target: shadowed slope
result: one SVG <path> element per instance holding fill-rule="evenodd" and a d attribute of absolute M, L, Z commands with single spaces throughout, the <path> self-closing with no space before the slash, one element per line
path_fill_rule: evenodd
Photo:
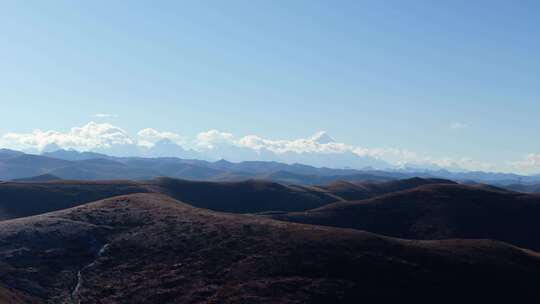
<path fill-rule="evenodd" d="M 540 235 L 540 196 L 523 194 L 481 186 L 447 185 L 429 185 L 414 189 L 390 194 L 363 201 L 334 203 L 308 212 L 273 215 L 275 219 L 322 225 L 360 229 L 386 235 L 414 239 L 478 238 L 490 238 L 508 242 L 519 246 L 540 250 L 540 239 L 536 236 Z"/>
<path fill-rule="evenodd" d="M 415 177 L 415 178 L 406 179 L 375 183 L 371 182 L 356 182 L 338 181 L 328 184 L 330 185 L 317 186 L 320 188 L 330 192 L 346 200 L 359 200 L 366 199 L 394 192 L 412 189 L 420 186 L 434 184 L 457 184 L 454 182 L 449 180 L 429 178 L 427 179 Z"/>
<path fill-rule="evenodd" d="M 316 188 L 311 189 L 300 187 L 292 187 L 265 181 L 225 182 L 201 182 L 181 180 L 166 178 L 159 178 L 148 182 L 116 181 L 72 181 L 68 180 L 30 183 L 24 182 L 12 182 L 0 183 L 0 220 L 29 216 L 72 207 L 85 203 L 113 196 L 125 194 L 154 192 L 163 193 L 196 206 L 221 211 L 244 213 L 280 210 L 287 211 L 301 211 L 319 207 L 343 199 Z"/>
<path fill-rule="evenodd" d="M 176 199 L 197 207 L 220 211 L 238 213 L 247 213 L 271 211 L 301 211 L 319 207 L 329 203 L 341 200 L 341 198 L 316 188 L 288 186 L 268 181 L 258 180 L 251 180 L 240 182 L 202 182 L 181 180 L 166 178 L 159 178 L 152 181 L 150 188 L 155 192 L 166 194 Z"/>
<path fill-rule="evenodd" d="M 61 178 L 51 174 L 44 174 L 42 175 L 41 175 L 25 178 L 15 179 L 11 181 L 15 182 L 45 182 L 50 181 L 61 180 Z"/>
<path fill-rule="evenodd" d="M 0 303 L 7 304 L 35 304 L 40 303 L 39 299 L 33 298 L 18 291 L 0 286 Z"/>
<path fill-rule="evenodd" d="M 538 299 L 535 279 L 540 273 L 540 258 L 536 254 L 498 242 L 477 240 L 465 241 L 460 240 L 419 242 L 393 239 L 359 231 L 301 225 L 262 219 L 255 216 L 223 214 L 194 208 L 157 194 L 138 194 L 114 198 L 62 211 L 0 223 L 0 283 L 50 303 L 183 303 L 357 303 L 361 301 L 415 300 L 426 304 L 444 295 L 444 299 L 491 300 L 507 297 Z"/>
<path fill-rule="evenodd" d="M 320 207 L 333 202 L 342 201 L 349 197 L 371 197 L 394 191 L 414 188 L 421 185 L 439 183 L 456 183 L 446 180 L 417 178 L 383 183 L 354 184 L 345 182 L 336 183 L 326 186 L 308 186 L 286 185 L 263 180 L 252 180 L 237 182 L 224 182 L 220 183 L 214 182 L 190 181 L 167 178 L 159 178 L 150 182 L 150 189 L 155 192 L 165 194 L 194 206 L 219 211 L 238 213 L 249 213 L 275 211 L 302 211 Z"/>
<path fill-rule="evenodd" d="M 3 220 L 28 216 L 69 208 L 82 204 L 113 196 L 132 193 L 149 192 L 144 185 L 129 181 L 51 181 L 49 182 L 32 183 L 24 182 L 14 182 L 0 183 L 0 220 Z"/>
<path fill-rule="evenodd" d="M 540 193 L 540 184 L 513 184 L 505 186 L 505 188 L 515 191 L 517 191 L 527 193 Z"/>

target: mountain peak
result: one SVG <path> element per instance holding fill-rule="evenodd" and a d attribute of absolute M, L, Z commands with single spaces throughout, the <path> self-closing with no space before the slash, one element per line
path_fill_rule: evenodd
<path fill-rule="evenodd" d="M 60 150 L 64 150 L 58 144 L 54 143 L 49 143 L 43 148 L 41 152 L 43 153 L 59 151 Z"/>
<path fill-rule="evenodd" d="M 168 138 L 163 138 L 156 142 L 154 146 L 176 146 L 181 147 L 181 146 L 175 143 L 175 142 Z"/>
<path fill-rule="evenodd" d="M 320 144 L 326 144 L 335 142 L 335 140 L 331 137 L 328 135 L 326 131 L 320 131 L 316 133 L 311 137 L 311 140 Z"/>

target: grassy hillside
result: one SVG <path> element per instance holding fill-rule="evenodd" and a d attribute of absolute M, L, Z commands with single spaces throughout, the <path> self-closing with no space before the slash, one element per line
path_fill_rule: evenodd
<path fill-rule="evenodd" d="M 359 231 L 279 222 L 252 216 L 225 214 L 195 208 L 161 195 L 151 194 L 139 194 L 118 197 L 40 216 L 0 222 L 0 283 L 22 294 L 50 303 L 351 303 L 383 301 L 413 301 L 420 303 L 463 300 L 472 301 L 539 300 L 536 278 L 540 275 L 540 258 L 537 254 L 498 242 L 482 240 L 418 241 L 399 240 Z"/>

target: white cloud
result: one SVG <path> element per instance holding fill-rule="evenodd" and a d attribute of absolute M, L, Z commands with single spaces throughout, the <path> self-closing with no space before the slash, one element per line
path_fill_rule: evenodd
<path fill-rule="evenodd" d="M 140 130 L 137 134 L 140 140 L 138 144 L 143 145 L 150 146 L 163 139 L 167 139 L 178 144 L 182 144 L 185 142 L 185 138 L 178 134 L 171 132 L 161 132 L 151 128 L 147 128 Z"/>
<path fill-rule="evenodd" d="M 467 157 L 457 158 L 458 159 L 452 158 L 430 159 L 431 162 L 436 165 L 443 168 L 447 168 L 459 170 L 464 170 L 462 169 L 473 171 L 481 170 L 482 171 L 492 171 L 496 168 L 492 164 L 484 162 L 477 161 Z"/>
<path fill-rule="evenodd" d="M 323 131 L 317 132 L 312 137 L 289 140 L 274 140 L 268 139 L 255 135 L 248 135 L 235 140 L 231 133 L 226 133 L 215 130 L 213 130 L 199 134 L 200 141 L 203 133 L 206 140 L 202 143 L 210 142 L 215 143 L 217 142 L 206 138 L 218 139 L 229 144 L 258 151 L 267 150 L 279 155 L 287 153 L 296 153 L 300 154 L 304 153 L 325 154 L 340 154 L 351 153 L 360 157 L 368 157 L 385 161 L 397 166 L 403 166 L 409 164 L 434 168 L 441 168 L 473 170 L 491 170 L 495 167 L 490 164 L 476 161 L 469 158 L 435 158 L 404 149 L 394 148 L 368 148 L 341 143 L 334 140 Z M 214 145 L 207 145 L 208 148 L 218 148 Z M 223 137 L 221 134 L 227 134 Z"/>
<path fill-rule="evenodd" d="M 71 148 L 81 150 L 87 150 L 103 148 L 109 148 L 114 145 L 127 145 L 135 143 L 124 130 L 120 128 L 107 123 L 99 123 L 91 122 L 81 127 L 75 127 L 67 132 L 62 132 L 50 130 L 44 131 L 37 129 L 30 133 L 8 133 L 3 136 L 4 141 L 15 147 L 24 148 L 35 148 L 41 151 L 48 145 L 55 144 L 63 148 Z"/>
<path fill-rule="evenodd" d="M 361 164 L 361 160 L 373 159 L 386 162 L 398 166 L 418 165 L 423 167 L 476 170 L 493 170 L 496 166 L 466 158 L 434 158 L 426 154 L 422 154 L 404 149 L 394 148 L 370 148 L 342 143 L 335 140 L 322 130 L 309 137 L 289 140 L 277 139 L 269 139 L 256 135 L 249 135 L 237 138 L 231 133 L 215 130 L 211 130 L 199 133 L 194 139 L 188 139 L 176 133 L 147 128 L 141 129 L 134 138 L 121 128 L 107 123 L 91 122 L 81 127 L 75 127 L 66 132 L 35 130 L 29 133 L 8 133 L 0 137 L 0 146 L 18 149 L 43 151 L 48 145 L 56 145 L 65 149 L 90 150 L 115 153 L 121 150 L 123 154 L 136 154 L 131 156 L 137 156 L 138 146 L 152 147 L 160 140 L 167 139 L 181 146 L 188 144 L 202 152 L 231 157 L 240 160 L 250 159 L 271 160 L 279 160 L 308 163 L 318 161 L 322 159 L 330 165 L 343 166 L 354 163 Z M 540 154 L 529 154 L 525 160 L 511 164 L 512 168 L 517 168 L 522 171 L 540 169 Z M 230 145 L 226 148 L 223 144 Z"/>
<path fill-rule="evenodd" d="M 450 129 L 454 130 L 458 130 L 468 128 L 469 126 L 468 124 L 461 122 L 455 122 L 450 125 Z"/>
<path fill-rule="evenodd" d="M 196 145 L 203 148 L 212 149 L 216 144 L 223 143 L 232 143 L 233 137 L 232 133 L 222 132 L 214 129 L 204 132 L 199 133 L 196 138 Z"/>
<path fill-rule="evenodd" d="M 273 140 L 265 139 L 255 135 L 251 135 L 245 136 L 234 142 L 235 144 L 239 146 L 256 150 L 265 149 L 280 154 L 291 152 L 298 153 L 319 153 L 326 154 L 352 152 L 353 148 L 352 146 L 336 142 L 324 132 L 321 131 L 308 138 L 303 138 L 291 140 Z"/>
<path fill-rule="evenodd" d="M 115 118 L 120 117 L 116 114 L 99 113 L 98 114 L 94 114 L 93 117 L 98 118 Z"/>
<path fill-rule="evenodd" d="M 519 170 L 521 170 L 525 172 L 531 172 L 540 170 L 540 154 L 530 153 L 522 160 L 516 162 L 512 162 L 511 165 L 515 168 Z"/>
<path fill-rule="evenodd" d="M 418 159 L 418 155 L 414 152 L 402 149 L 392 148 L 370 148 L 356 147 L 353 151 L 356 155 L 361 156 L 368 156 L 380 159 L 386 159 L 394 162 L 400 164 L 410 161 Z"/>

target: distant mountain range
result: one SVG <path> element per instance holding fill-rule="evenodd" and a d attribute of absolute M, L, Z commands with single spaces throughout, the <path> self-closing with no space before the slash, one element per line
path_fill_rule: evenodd
<path fill-rule="evenodd" d="M 450 179 L 467 183 L 488 183 L 496 185 L 532 185 L 540 182 L 540 176 L 522 176 L 514 174 L 481 172 L 452 172 L 445 170 L 411 170 L 407 169 L 393 170 L 373 170 L 339 169 L 324 167 L 318 167 L 296 163 L 292 164 L 270 161 L 253 161 L 231 162 L 226 160 L 212 161 L 166 157 L 145 158 L 141 157 L 114 157 L 109 155 L 91 152 L 80 152 L 72 150 L 58 150 L 37 155 L 29 154 L 12 150 L 0 149 L 0 180 L 31 179 L 49 178 L 87 180 L 120 179 L 145 180 L 157 177 L 168 177 L 193 180 L 216 181 L 237 181 L 251 179 L 264 179 L 289 184 L 314 185 L 326 184 L 336 181 L 363 182 L 377 182 L 414 177 Z"/>
<path fill-rule="evenodd" d="M 325 132 L 318 132 L 310 137 L 293 141 L 270 141 L 254 136 L 248 136 L 240 140 L 233 140 L 230 134 L 212 130 L 207 134 L 209 138 L 190 145 L 182 145 L 173 139 L 165 137 L 156 138 L 154 133 L 149 141 L 137 142 L 135 139 L 120 143 L 112 143 L 106 146 L 94 147 L 92 151 L 82 156 L 64 150 L 63 155 L 71 160 L 81 160 L 77 157 L 87 157 L 94 153 L 125 157 L 143 157 L 147 158 L 176 157 L 184 159 L 198 159 L 212 161 L 223 159 L 236 162 L 247 161 L 273 161 L 287 163 L 301 163 L 319 167 L 331 167 L 361 169 L 368 168 L 386 169 L 394 167 L 391 164 L 377 157 L 366 154 L 355 153 L 352 146 L 337 142 Z M 51 143 L 39 149 L 27 150 L 32 153 L 48 153 L 63 149 L 64 148 L 55 143 Z"/>

